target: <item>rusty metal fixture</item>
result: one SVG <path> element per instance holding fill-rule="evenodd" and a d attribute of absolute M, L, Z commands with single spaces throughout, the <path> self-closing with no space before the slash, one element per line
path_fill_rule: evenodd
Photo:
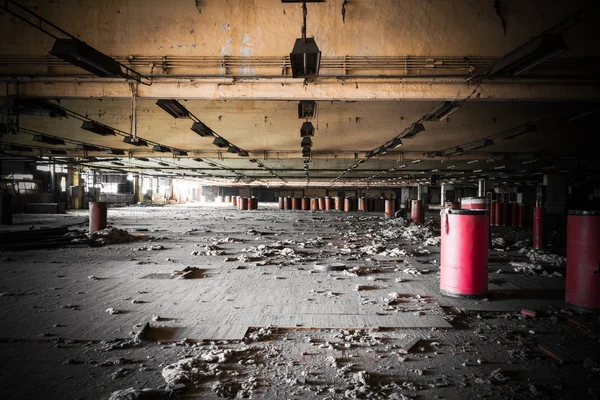
<path fill-rule="evenodd" d="M 319 209 L 323 211 L 326 209 L 325 202 L 325 198 L 323 197 L 319 197 L 318 200 L 319 205 Z"/>
<path fill-rule="evenodd" d="M 12 196 L 7 193 L 2 193 L 0 196 L 0 225 L 13 225 L 13 215 Z"/>
<path fill-rule="evenodd" d="M 362 212 L 366 212 L 368 209 L 368 199 L 363 197 L 362 196 L 359 200 L 358 211 Z"/>
<path fill-rule="evenodd" d="M 310 209 L 311 211 L 315 211 L 319 210 L 319 207 L 318 198 L 314 198 L 314 197 L 310 199 Z"/>
<path fill-rule="evenodd" d="M 310 198 L 306 197 L 303 197 L 301 200 L 301 209 L 306 211 L 309 210 L 310 210 Z"/>
<path fill-rule="evenodd" d="M 327 211 L 335 209 L 334 208 L 334 199 L 331 197 L 327 196 L 325 199 L 325 208 Z"/>
<path fill-rule="evenodd" d="M 90 214 L 89 217 L 89 232 L 90 234 L 106 228 L 107 224 L 107 203 L 103 202 L 90 202 L 89 205 Z"/>
<path fill-rule="evenodd" d="M 251 210 L 257 210 L 258 208 L 258 198 L 256 197 L 251 197 L 248 202 L 248 209 Z"/>
<path fill-rule="evenodd" d="M 340 211 L 344 211 L 344 197 L 338 196 L 336 196 L 335 199 L 335 210 Z"/>
<path fill-rule="evenodd" d="M 292 205 L 291 209 L 296 210 L 301 210 L 301 198 L 295 197 L 290 201 L 292 201 Z"/>
<path fill-rule="evenodd" d="M 345 198 L 344 205 L 344 211 L 346 212 L 350 212 L 352 211 L 352 207 L 353 199 L 351 198 Z"/>
<path fill-rule="evenodd" d="M 386 217 L 394 217 L 395 213 L 395 203 L 396 203 L 394 199 L 386 199 L 385 202 L 385 213 Z"/>

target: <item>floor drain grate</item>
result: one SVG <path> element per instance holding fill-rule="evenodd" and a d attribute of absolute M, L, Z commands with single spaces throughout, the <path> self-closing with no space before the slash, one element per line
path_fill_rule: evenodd
<path fill-rule="evenodd" d="M 150 273 L 152 274 L 145 275 L 140 278 L 141 279 L 173 279 L 177 277 L 177 275 L 169 273 Z"/>

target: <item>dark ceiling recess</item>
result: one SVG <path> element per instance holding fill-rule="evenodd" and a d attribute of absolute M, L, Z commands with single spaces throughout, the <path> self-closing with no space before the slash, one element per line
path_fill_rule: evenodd
<path fill-rule="evenodd" d="M 487 76 L 492 76 L 498 74 L 507 74 L 516 76 L 525 72 L 549 59 L 558 55 L 568 50 L 563 38 L 562 34 L 544 34 L 535 38 L 508 54 L 492 66 Z"/>
<path fill-rule="evenodd" d="M 11 150 L 27 152 L 32 152 L 33 150 L 32 148 L 27 146 L 23 146 L 12 144 L 11 143 L 10 148 Z"/>
<path fill-rule="evenodd" d="M 113 129 L 103 125 L 97 123 L 93 121 L 84 121 L 81 126 L 81 129 L 100 135 L 104 136 L 111 135 L 115 135 L 115 133 Z"/>
<path fill-rule="evenodd" d="M 295 78 L 305 78 L 318 76 L 320 67 L 321 52 L 318 47 L 314 38 L 306 38 L 306 22 L 307 14 L 306 1 L 288 1 L 282 0 L 282 3 L 302 3 L 303 16 L 302 37 L 296 40 L 290 56 L 290 60 L 292 72 L 292 76 Z M 312 1 L 316 3 L 321 1 Z"/>
<path fill-rule="evenodd" d="M 177 100 L 169 99 L 162 99 L 157 101 L 156 105 L 157 105 L 165 111 L 175 118 L 187 118 L 190 116 L 190 112 L 181 104 Z"/>
<path fill-rule="evenodd" d="M 142 146 L 147 147 L 148 145 L 148 143 L 144 140 L 137 138 L 131 137 L 133 136 L 127 136 L 129 137 L 125 137 L 123 140 L 124 143 L 136 146 Z"/>
<path fill-rule="evenodd" d="M 32 140 L 38 142 L 54 145 L 65 145 L 65 144 L 64 140 L 57 138 L 44 135 L 34 135 Z"/>
<path fill-rule="evenodd" d="M 310 119 L 315 118 L 316 110 L 316 102 L 314 101 L 300 101 L 298 105 L 298 118 L 301 119 Z"/>
<path fill-rule="evenodd" d="M 437 106 L 434 110 L 427 114 L 423 117 L 423 121 L 440 121 L 446 118 L 460 107 L 460 104 L 456 101 L 444 101 Z"/>

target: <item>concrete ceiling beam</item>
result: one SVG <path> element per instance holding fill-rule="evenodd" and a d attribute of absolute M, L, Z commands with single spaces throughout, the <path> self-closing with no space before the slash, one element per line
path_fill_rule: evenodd
<path fill-rule="evenodd" d="M 600 84 L 591 82 L 576 83 L 563 81 L 551 82 L 537 82 L 529 80 L 521 82 L 509 81 L 488 82 L 477 85 L 468 84 L 463 81 L 447 81 L 435 79 L 386 81 L 370 80 L 317 80 L 313 82 L 284 78 L 280 80 L 260 79 L 240 81 L 225 79 L 195 79 L 156 81 L 150 86 L 138 86 L 138 99 L 158 99 L 163 98 L 209 100 L 303 100 L 336 101 L 403 100 L 425 100 L 464 99 L 478 100 L 567 101 L 594 101 L 600 99 Z M 79 79 L 62 80 L 54 79 L 29 79 L 18 81 L 19 92 L 21 97 L 55 98 L 130 98 L 131 93 L 127 82 L 113 80 Z"/>

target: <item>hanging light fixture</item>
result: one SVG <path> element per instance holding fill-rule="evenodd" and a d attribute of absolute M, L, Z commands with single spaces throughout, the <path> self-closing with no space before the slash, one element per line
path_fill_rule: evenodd
<path fill-rule="evenodd" d="M 34 135 L 32 139 L 33 141 L 54 145 L 65 145 L 65 144 L 64 140 L 58 138 L 45 135 Z"/>
<path fill-rule="evenodd" d="M 81 129 L 97 134 L 103 136 L 111 135 L 115 135 L 115 133 L 113 129 L 106 126 L 100 124 L 94 121 L 84 121 L 81 126 Z"/>
<path fill-rule="evenodd" d="M 76 148 L 77 150 L 90 151 L 100 151 L 102 150 L 98 147 L 93 145 L 85 144 L 77 144 Z"/>
<path fill-rule="evenodd" d="M 188 155 L 187 151 L 175 149 L 173 149 L 172 152 L 173 155 L 176 156 L 186 156 Z"/>
<path fill-rule="evenodd" d="M 429 113 L 424 116 L 423 119 L 425 121 L 440 121 L 446 118 L 451 114 L 460 108 L 460 104 L 456 101 L 445 101 L 440 103 L 436 108 Z"/>
<path fill-rule="evenodd" d="M 302 3 L 303 18 L 302 33 L 302 37 L 296 40 L 290 56 L 290 60 L 292 72 L 292 76 L 295 78 L 301 78 L 314 77 L 318 76 L 320 66 L 321 52 L 318 47 L 314 38 L 306 38 L 306 23 L 307 13 L 306 2 L 321 2 L 319 1 L 288 1 L 282 0 L 282 3 Z"/>
<path fill-rule="evenodd" d="M 171 149 L 168 147 L 160 145 L 159 146 L 158 144 L 153 146 L 152 150 L 158 152 L 171 152 Z"/>
<path fill-rule="evenodd" d="M 135 138 L 131 136 L 128 136 L 123 139 L 123 141 L 124 143 L 139 147 L 142 146 L 147 147 L 148 145 L 148 143 L 144 140 L 137 138 Z"/>
<path fill-rule="evenodd" d="M 314 136 L 315 130 L 315 129 L 312 123 L 307 121 L 303 123 L 300 131 L 301 135 L 301 137 L 310 137 Z"/>

